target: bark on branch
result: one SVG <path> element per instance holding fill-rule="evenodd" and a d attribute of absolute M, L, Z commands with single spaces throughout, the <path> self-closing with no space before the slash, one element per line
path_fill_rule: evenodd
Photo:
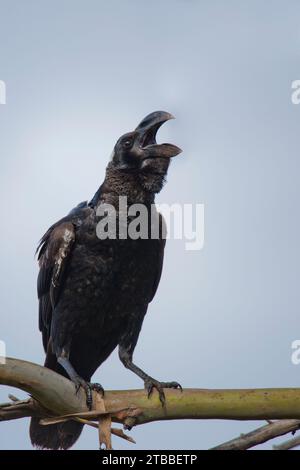
<path fill-rule="evenodd" d="M 12 386 L 27 392 L 33 397 L 27 401 L 1 405 L 0 410 L 0 420 L 16 419 L 27 416 L 38 416 L 44 419 L 45 424 L 53 423 L 53 417 L 57 417 L 56 421 L 66 419 L 65 415 L 71 415 L 70 419 L 85 420 L 99 420 L 99 416 L 108 415 L 113 422 L 123 423 L 128 428 L 153 421 L 180 419 L 220 419 L 243 420 L 300 419 L 300 389 L 294 388 L 266 389 L 214 390 L 200 389 L 166 390 L 166 406 L 162 407 L 156 391 L 149 400 L 144 390 L 112 391 L 106 391 L 104 401 L 92 411 L 87 411 L 85 393 L 81 389 L 76 395 L 73 383 L 60 375 L 42 366 L 18 359 L 6 358 L 6 364 L 0 364 L 0 384 Z M 94 401 L 99 404 L 99 397 Z"/>

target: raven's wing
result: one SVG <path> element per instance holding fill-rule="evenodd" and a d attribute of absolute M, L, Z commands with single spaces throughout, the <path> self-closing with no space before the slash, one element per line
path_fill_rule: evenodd
<path fill-rule="evenodd" d="M 52 316 L 52 312 L 58 300 L 59 294 L 63 284 L 65 272 L 69 261 L 73 245 L 75 241 L 75 225 L 66 217 L 51 227 L 44 235 L 39 245 L 39 266 L 40 268 L 37 283 L 37 287 L 39 303 L 39 328 L 42 333 L 43 345 L 46 353 L 50 335 Z"/>
<path fill-rule="evenodd" d="M 39 328 L 42 333 L 43 345 L 46 353 L 50 335 L 52 316 L 52 312 L 58 300 L 62 288 L 75 239 L 75 231 L 77 226 L 80 226 L 87 210 L 90 211 L 87 201 L 83 201 L 71 210 L 68 215 L 51 226 L 42 238 L 37 248 L 39 264 L 40 269 L 37 282 L 37 288 L 39 303 Z"/>

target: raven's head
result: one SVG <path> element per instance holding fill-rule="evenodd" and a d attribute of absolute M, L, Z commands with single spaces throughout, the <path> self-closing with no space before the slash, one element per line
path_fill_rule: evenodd
<path fill-rule="evenodd" d="M 170 162 L 170 158 L 179 154 L 182 150 L 174 145 L 168 143 L 156 144 L 156 133 L 163 123 L 173 118 L 172 114 L 162 111 L 156 111 L 145 117 L 134 131 L 127 133 L 119 138 L 114 148 L 111 164 L 120 171 L 132 173 L 136 174 L 145 190 L 153 192 L 159 192 L 163 185 L 164 181 Z"/>

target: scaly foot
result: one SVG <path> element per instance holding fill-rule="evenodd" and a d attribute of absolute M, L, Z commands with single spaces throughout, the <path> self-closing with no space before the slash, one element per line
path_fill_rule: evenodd
<path fill-rule="evenodd" d="M 99 393 L 103 396 L 104 396 L 104 390 L 100 383 L 91 383 L 86 381 L 79 376 L 78 376 L 72 381 L 75 383 L 76 391 L 77 394 L 81 386 L 85 391 L 86 393 L 86 402 L 87 406 L 91 411 L 92 407 L 92 392 L 93 390 Z"/>
<path fill-rule="evenodd" d="M 153 388 L 157 390 L 159 394 L 159 398 L 162 404 L 162 406 L 165 406 L 165 399 L 164 388 L 180 389 L 182 392 L 182 388 L 179 383 L 174 381 L 170 382 L 160 382 L 150 377 L 149 377 L 145 380 L 144 385 L 146 390 L 148 394 L 149 399 L 153 391 Z"/>

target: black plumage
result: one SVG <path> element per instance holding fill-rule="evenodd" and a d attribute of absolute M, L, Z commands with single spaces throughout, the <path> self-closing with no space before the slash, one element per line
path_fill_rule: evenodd
<path fill-rule="evenodd" d="M 103 390 L 99 384 L 91 384 L 90 380 L 96 370 L 118 345 L 120 358 L 124 365 L 143 379 L 148 393 L 154 388 L 158 389 L 162 403 L 164 400 L 163 387 L 180 387 L 177 382 L 160 383 L 146 374 L 132 362 L 132 357 L 148 306 L 154 296 L 160 280 L 165 245 L 163 217 L 150 211 L 156 194 L 163 186 L 171 157 L 181 152 L 174 144 L 156 144 L 156 132 L 163 123 L 173 117 L 168 113 L 160 111 L 148 115 L 134 131 L 124 135 L 116 143 L 112 158 L 107 167 L 105 180 L 91 201 L 81 203 L 65 217 L 50 227 L 42 239 L 38 248 L 40 269 L 38 277 L 39 325 L 46 354 L 45 366 L 71 379 L 77 387 L 82 386 L 86 390 L 88 406 L 91 406 L 91 389 Z M 141 239 L 121 238 L 100 240 L 96 232 L 99 216 L 98 210 L 108 203 L 116 209 L 118 222 L 120 218 L 119 196 L 126 196 L 128 205 L 140 203 L 149 209 L 148 231 L 150 236 L 151 225 L 159 220 L 159 238 Z M 73 421 L 51 426 L 40 426 L 36 417 L 31 420 L 30 433 L 32 444 L 42 448 L 69 448 L 80 435 L 82 425 Z M 133 217 L 126 217 L 126 229 Z"/>

